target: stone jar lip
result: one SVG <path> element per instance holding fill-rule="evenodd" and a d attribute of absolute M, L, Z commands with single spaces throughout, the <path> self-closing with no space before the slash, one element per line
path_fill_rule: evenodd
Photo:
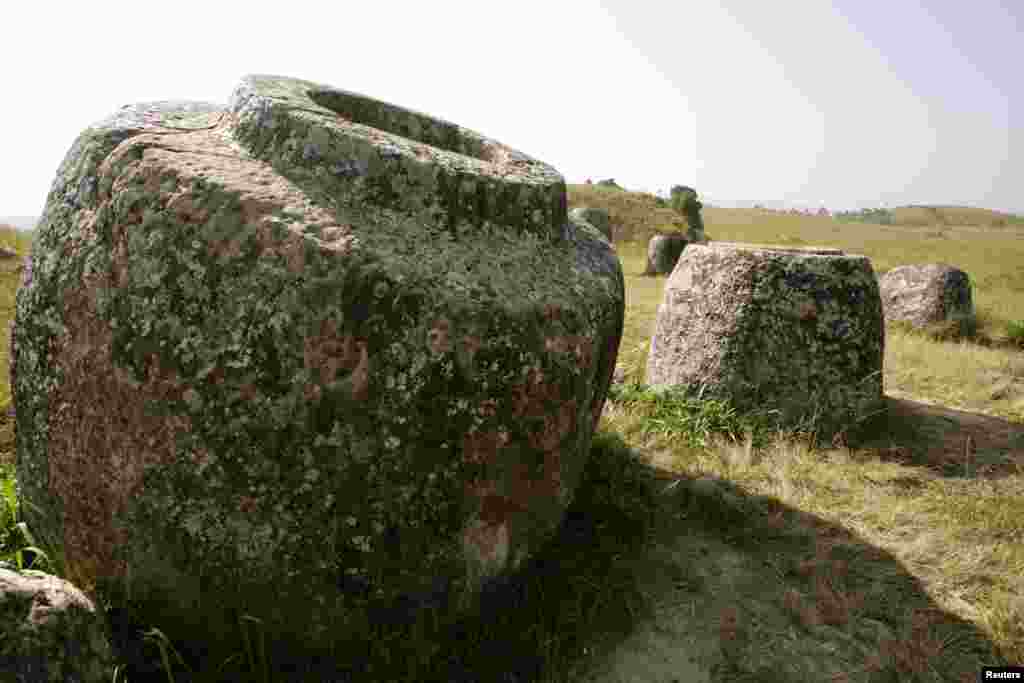
<path fill-rule="evenodd" d="M 804 247 L 783 245 L 770 245 L 754 243 L 716 241 L 694 246 L 700 246 L 704 248 L 715 248 L 751 251 L 761 251 L 791 253 L 796 255 L 819 256 L 834 256 L 853 257 L 858 255 L 847 254 L 842 250 L 837 248 L 818 246 L 808 246 Z"/>
<path fill-rule="evenodd" d="M 565 178 L 551 166 L 488 137 L 446 120 L 354 92 L 315 82 L 280 76 L 256 74 L 243 77 L 232 93 L 227 106 L 232 136 L 246 151 L 287 173 L 289 166 L 300 166 L 346 182 L 359 200 L 417 215 L 451 216 L 473 222 L 512 225 L 540 235 L 557 237 L 568 220 Z M 288 139 L 281 131 L 299 131 L 299 136 Z"/>
<path fill-rule="evenodd" d="M 907 264 L 894 267 L 886 271 L 885 275 L 909 273 L 915 273 L 931 275 L 943 275 L 951 273 L 962 273 L 966 275 L 965 271 L 958 267 L 944 262 L 932 262 L 934 263 L 912 264 Z"/>

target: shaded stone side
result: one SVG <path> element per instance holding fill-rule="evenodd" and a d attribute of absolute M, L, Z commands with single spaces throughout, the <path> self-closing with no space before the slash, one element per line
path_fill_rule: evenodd
<path fill-rule="evenodd" d="M 666 284 L 663 302 L 659 307 L 648 360 L 646 383 L 654 385 L 681 385 L 704 389 L 704 395 L 726 397 L 740 410 L 777 410 L 781 422 L 794 425 L 815 415 L 822 434 L 834 433 L 869 415 L 881 406 L 884 330 L 878 286 L 868 258 L 825 249 L 781 249 L 723 243 L 689 245 Z"/>
<path fill-rule="evenodd" d="M 500 208 L 477 223 L 448 213 L 429 223 L 419 209 L 361 199 L 358 184 L 350 192 L 290 157 L 264 158 L 268 149 L 290 150 L 300 112 L 277 119 L 283 129 L 254 154 L 244 116 L 162 104 L 119 115 L 82 133 L 58 174 L 17 302 L 12 378 L 18 421 L 18 478 L 29 526 L 62 550 L 75 584 L 121 601 L 129 594 L 172 637 L 227 644 L 241 612 L 264 619 L 269 642 L 321 651 L 337 643 L 355 609 L 371 601 L 426 594 L 447 583 L 453 602 L 470 600 L 486 580 L 516 568 L 553 533 L 573 496 L 610 382 L 624 320 L 622 268 L 610 245 L 588 225 L 565 219 L 564 201 L 535 188 L 553 223 L 516 223 Z M 527 186 L 541 168 L 517 174 L 515 158 L 504 168 L 510 184 Z M 471 163 L 443 155 L 445 167 Z M 152 127 L 163 116 L 175 126 Z"/>

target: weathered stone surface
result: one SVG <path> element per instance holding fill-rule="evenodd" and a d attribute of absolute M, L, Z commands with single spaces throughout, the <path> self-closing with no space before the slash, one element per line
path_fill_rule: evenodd
<path fill-rule="evenodd" d="M 570 217 L 577 222 L 585 222 L 596 228 L 610 242 L 612 242 L 612 234 L 610 216 L 607 210 L 594 207 L 577 207 L 570 210 Z"/>
<path fill-rule="evenodd" d="M 625 288 L 620 264 L 610 245 L 588 226 L 568 219 L 564 178 L 544 163 L 454 124 L 329 86 L 272 76 L 249 76 L 235 89 L 228 106 L 164 101 L 127 107 L 81 133 L 58 170 L 18 296 L 12 343 L 12 387 L 18 422 L 17 473 L 30 528 L 62 550 L 75 583 L 117 600 L 126 593 L 173 639 L 191 636 L 213 646 L 226 642 L 242 612 L 263 619 L 270 643 L 322 652 L 345 638 L 348 618 L 368 601 L 441 594 L 458 609 L 469 604 L 489 579 L 513 570 L 551 537 L 573 496 L 607 394 L 622 332 Z"/>
<path fill-rule="evenodd" d="M 949 321 L 973 320 L 975 313 L 969 276 L 965 272 L 950 265 L 937 264 L 907 265 L 891 269 L 879 278 L 879 287 L 886 319 L 890 321 L 901 321 L 918 328 Z"/>
<path fill-rule="evenodd" d="M 643 274 L 648 276 L 661 275 L 671 273 L 684 250 L 690 242 L 686 235 L 679 233 L 669 233 L 667 234 L 656 234 L 650 238 L 648 245 L 646 266 Z"/>
<path fill-rule="evenodd" d="M 34 570 L 16 571 L 0 566 L 0 680 L 23 682 L 107 683 L 112 680 L 114 661 L 103 617 L 83 592 L 65 580 Z"/>
<path fill-rule="evenodd" d="M 728 398 L 739 410 L 776 409 L 782 422 L 796 424 L 817 412 L 822 435 L 834 432 L 877 410 L 881 404 L 884 331 L 878 285 L 869 259 L 832 249 L 772 247 L 718 242 L 688 245 L 666 284 L 663 301 L 659 307 L 647 365 L 646 384 L 704 387 L 704 395 Z"/>

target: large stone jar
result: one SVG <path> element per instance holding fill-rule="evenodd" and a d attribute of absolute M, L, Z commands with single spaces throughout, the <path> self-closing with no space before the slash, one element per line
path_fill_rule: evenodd
<path fill-rule="evenodd" d="M 465 609 L 486 583 L 517 568 L 554 534 L 580 477 L 611 379 L 623 326 L 624 286 L 621 267 L 609 243 L 588 225 L 567 220 L 565 181 L 552 167 L 452 123 L 329 86 L 273 76 L 249 76 L 234 90 L 228 105 L 167 101 L 129 106 L 80 133 L 57 172 L 18 297 L 12 341 L 12 383 L 17 416 L 17 474 L 29 526 L 59 549 L 75 584 L 134 604 L 173 639 L 231 648 L 240 614 L 261 618 L 270 644 L 324 653 L 343 642 L 354 612 L 374 601 L 415 598 Z"/>
<path fill-rule="evenodd" d="M 878 285 L 869 258 L 826 248 L 789 248 L 717 242 L 688 245 L 667 281 L 658 311 L 647 364 L 646 384 L 657 386 L 684 386 L 700 391 L 702 396 L 726 398 L 739 410 L 772 410 L 783 426 L 816 428 L 820 436 L 834 435 L 871 416 L 882 407 L 883 389 L 884 323 Z"/>

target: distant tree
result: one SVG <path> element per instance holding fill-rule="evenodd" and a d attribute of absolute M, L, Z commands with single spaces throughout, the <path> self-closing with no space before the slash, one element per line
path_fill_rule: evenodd
<path fill-rule="evenodd" d="M 859 211 L 837 212 L 833 216 L 840 221 L 870 223 L 888 225 L 894 223 L 894 216 L 892 212 L 884 208 L 877 208 L 873 209 L 863 209 Z"/>
<path fill-rule="evenodd" d="M 685 218 L 690 228 L 691 235 L 696 239 L 703 239 L 704 231 L 704 225 L 700 212 L 704 205 L 698 199 L 697 191 L 692 187 L 677 185 L 670 189 L 670 207 Z"/>

